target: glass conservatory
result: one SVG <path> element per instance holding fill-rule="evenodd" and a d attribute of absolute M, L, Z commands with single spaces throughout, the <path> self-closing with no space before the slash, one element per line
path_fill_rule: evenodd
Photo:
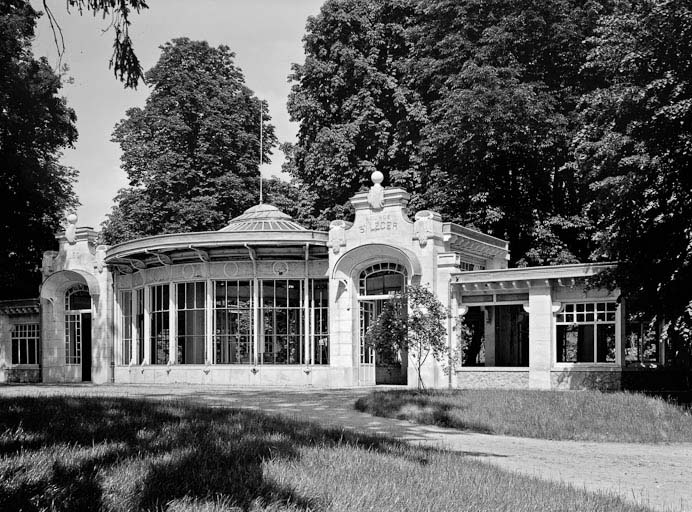
<path fill-rule="evenodd" d="M 217 231 L 155 235 L 110 246 L 99 245 L 94 229 L 77 226 L 77 216 L 68 216 L 65 230 L 57 234 L 59 250 L 44 253 L 42 268 L 44 278 L 39 299 L 26 308 L 16 301 L 0 303 L 0 381 L 39 380 L 46 382 L 70 382 L 167 384 L 187 383 L 241 386 L 285 386 L 346 387 L 386 384 L 418 385 L 406 352 L 381 358 L 364 343 L 365 335 L 388 302 L 414 284 L 430 288 L 448 312 L 445 342 L 454 359 L 425 362 L 421 376 L 427 387 L 618 388 L 632 375 L 632 358 L 640 353 L 649 359 L 636 368 L 652 368 L 666 360 L 665 347 L 651 343 L 641 350 L 633 350 L 622 340 L 633 329 L 625 324 L 625 306 L 615 291 L 588 288 L 585 281 L 607 265 L 586 264 L 508 269 L 509 249 L 506 241 L 442 219 L 438 213 L 424 209 L 409 217 L 407 191 L 382 185 L 382 174 L 374 172 L 373 186 L 350 199 L 356 213 L 353 221 L 333 220 L 327 231 L 308 230 L 272 205 L 262 204 L 250 208 Z"/>

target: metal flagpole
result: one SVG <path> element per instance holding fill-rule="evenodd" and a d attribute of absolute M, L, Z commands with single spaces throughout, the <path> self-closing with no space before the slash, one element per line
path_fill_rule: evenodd
<path fill-rule="evenodd" d="M 260 99 L 260 141 L 259 164 L 258 168 L 259 172 L 259 204 L 263 204 L 263 198 L 262 175 L 261 168 L 263 157 L 262 159 L 263 151 L 263 105 Z"/>

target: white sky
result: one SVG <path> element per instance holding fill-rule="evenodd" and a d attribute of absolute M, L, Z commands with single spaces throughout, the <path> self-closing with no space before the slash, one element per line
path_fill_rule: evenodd
<path fill-rule="evenodd" d="M 304 61 L 302 42 L 307 17 L 318 13 L 324 0 L 149 0 L 149 9 L 133 16 L 130 34 L 144 70 L 151 68 L 160 56 L 159 46 L 173 38 L 186 36 L 194 40 L 207 40 L 213 47 L 226 43 L 236 54 L 236 64 L 243 70 L 247 85 L 262 99 L 266 99 L 279 142 L 295 141 L 298 125 L 289 121 L 286 104 L 290 86 L 287 81 L 291 63 Z M 62 61 L 70 67 L 67 75 L 74 79 L 73 84 L 66 84 L 62 92 L 76 112 L 79 138 L 74 148 L 64 151 L 62 163 L 76 168 L 80 174 L 76 190 L 82 205 L 78 211 L 78 225 L 98 228 L 111 208 L 117 190 L 127 185 L 126 175 L 120 168 L 120 148 L 109 140 L 115 125 L 130 107 L 143 106 L 148 93 L 147 88 L 141 84 L 136 90 L 125 89 L 108 68 L 108 62 L 112 52 L 113 32 L 103 32 L 109 21 L 87 14 L 67 13 L 64 0 L 48 0 L 48 4 L 58 20 L 63 32 L 66 48 Z M 57 65 L 57 54 L 52 32 L 45 15 L 39 21 L 34 49 L 35 56 L 47 56 L 52 65 Z M 276 148 L 271 163 L 264 166 L 263 176 L 279 174 L 284 155 Z M 36 9 L 42 9 L 41 0 L 30 0 Z"/>

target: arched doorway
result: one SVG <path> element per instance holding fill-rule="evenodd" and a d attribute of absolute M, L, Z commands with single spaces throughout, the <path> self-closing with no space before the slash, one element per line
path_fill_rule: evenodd
<path fill-rule="evenodd" d="M 91 297 L 87 286 L 82 284 L 76 284 L 67 289 L 64 296 L 65 330 L 65 364 L 70 365 L 81 365 L 81 381 L 91 381 L 92 342 L 91 337 Z"/>
<path fill-rule="evenodd" d="M 407 281 L 407 274 L 406 269 L 403 265 L 392 262 L 380 262 L 366 268 L 360 272 L 358 280 L 359 330 L 360 363 L 361 372 L 365 378 L 374 378 L 375 384 L 407 384 L 407 354 L 399 352 L 377 352 L 365 343 L 366 334 L 383 312 L 390 301 L 404 293 Z M 405 316 L 405 305 L 401 304 L 388 312 Z"/>

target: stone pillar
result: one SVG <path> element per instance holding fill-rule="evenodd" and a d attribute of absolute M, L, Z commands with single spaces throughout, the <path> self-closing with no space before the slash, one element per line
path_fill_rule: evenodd
<path fill-rule="evenodd" d="M 214 341 L 215 332 L 214 330 L 215 324 L 215 295 L 214 282 L 208 278 L 206 282 L 206 292 L 205 323 L 206 327 L 205 334 L 205 364 L 216 364 L 215 358 Z"/>
<path fill-rule="evenodd" d="M 551 379 L 550 375 L 553 343 L 552 336 L 553 328 L 552 297 L 550 285 L 546 283 L 541 285 L 533 285 L 529 291 L 529 389 L 551 389 Z"/>
<path fill-rule="evenodd" d="M 492 367 L 496 366 L 496 320 L 497 308 L 494 306 L 483 306 L 484 314 L 484 353 L 485 361 L 484 366 L 488 367 Z"/>
<path fill-rule="evenodd" d="M 144 356 L 143 365 L 147 365 L 151 364 L 151 292 L 151 286 L 144 286 L 144 334 L 143 338 L 144 348 L 143 354 Z"/>
<path fill-rule="evenodd" d="M 625 345 L 626 323 L 627 318 L 626 305 L 624 298 L 623 298 L 617 308 L 616 317 L 615 335 L 616 355 L 616 363 L 621 367 L 625 367 Z"/>
<path fill-rule="evenodd" d="M 140 349 L 139 344 L 140 335 L 143 335 L 139 332 L 138 319 L 137 321 L 139 304 L 138 301 L 138 289 L 132 289 L 131 298 L 131 305 L 132 317 L 131 321 L 132 327 L 132 334 L 131 351 L 129 365 L 140 363 L 139 358 L 139 353 Z"/>
<path fill-rule="evenodd" d="M 177 351 L 178 344 L 177 335 L 177 295 L 176 284 L 171 282 L 169 285 L 169 329 L 169 353 L 168 364 L 180 364 L 181 362 L 177 360 L 178 349 Z"/>

